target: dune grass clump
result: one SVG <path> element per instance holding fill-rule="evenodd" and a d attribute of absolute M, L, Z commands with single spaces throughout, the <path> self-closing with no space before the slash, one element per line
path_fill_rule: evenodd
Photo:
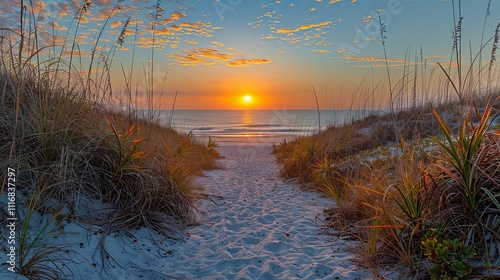
<path fill-rule="evenodd" d="M 16 271 L 34 279 L 42 278 L 53 279 L 65 278 L 61 263 L 66 260 L 64 256 L 66 247 L 50 244 L 47 239 L 62 229 L 64 221 L 70 222 L 74 221 L 89 227 L 99 227 L 104 235 L 120 231 L 145 227 L 171 238 L 182 238 L 182 229 L 196 220 L 193 202 L 199 195 L 191 181 L 193 176 L 201 174 L 203 169 L 215 168 L 215 160 L 219 155 L 215 149 L 217 145 L 212 139 L 207 143 L 200 142 L 191 135 L 180 134 L 171 128 L 160 124 L 160 119 L 142 118 L 135 109 L 138 104 L 128 104 L 129 110 L 124 110 L 121 101 L 112 94 L 107 61 L 112 61 L 112 57 L 91 61 L 86 75 L 71 63 L 83 59 L 72 52 L 76 42 L 54 46 L 39 47 L 36 21 L 30 22 L 34 25 L 21 31 L 2 29 L 0 40 L 0 135 L 0 169 L 5 170 L 10 167 L 16 170 L 18 219 L 25 222 L 18 233 L 22 238 Z M 23 12 L 26 8 L 21 5 L 21 29 L 29 14 Z M 86 1 L 78 13 L 88 12 L 90 2 Z M 4 195 L 6 174 L 2 174 L 2 186 L 0 197 Z M 61 48 L 60 53 L 47 50 Z M 72 41 L 69 34 L 64 43 Z"/>
<path fill-rule="evenodd" d="M 29 65 L 19 73 L 8 53 L 4 53 L 0 66 L 1 96 L 1 128 L 4 132 L 1 137 L 2 167 L 14 166 L 19 170 L 21 182 L 19 191 L 26 197 L 43 190 L 44 199 L 39 201 L 49 211 L 56 211 L 63 207 L 71 208 L 71 213 L 78 218 L 86 216 L 80 210 L 91 200 L 100 200 L 118 212 L 107 215 L 106 220 L 110 228 L 117 229 L 124 227 L 149 225 L 160 228 L 163 217 L 154 217 L 153 212 L 163 213 L 182 220 L 189 220 L 191 216 L 190 178 L 213 165 L 218 152 L 190 136 L 181 135 L 172 129 L 134 117 L 125 112 L 117 111 L 104 102 L 97 102 L 92 94 L 77 86 L 73 87 L 68 91 L 56 78 L 46 78 Z"/>
<path fill-rule="evenodd" d="M 477 105 L 471 102 L 461 122 L 446 123 L 440 116 L 449 112 L 433 109 L 434 124 L 431 128 L 433 138 L 421 136 L 427 134 L 417 133 L 412 137 L 395 142 L 389 137 L 382 140 L 379 136 L 389 132 L 380 133 L 374 132 L 374 136 L 365 135 L 366 131 L 360 130 L 359 121 L 341 128 L 334 128 L 310 137 L 303 137 L 276 145 L 273 150 L 282 166 L 282 175 L 286 177 L 298 176 L 305 186 L 324 193 L 336 201 L 336 208 L 326 210 L 328 225 L 342 230 L 359 240 L 360 247 L 354 249 L 358 254 L 360 262 L 373 268 L 376 275 L 383 273 L 378 269 L 388 265 L 404 264 L 413 272 L 422 276 L 427 273 L 443 275 L 454 270 L 440 270 L 443 260 L 434 263 L 424 255 L 428 243 L 424 243 L 427 231 L 437 231 L 446 242 L 478 253 L 459 261 L 464 267 L 451 276 L 475 274 L 486 278 L 499 265 L 500 257 L 499 247 L 500 235 L 500 175 L 498 167 L 500 160 L 500 134 L 490 129 L 496 109 L 492 106 L 493 102 Z M 390 131 L 390 127 L 384 127 L 384 131 Z M 475 263 L 474 270 L 469 262 Z M 412 121 L 400 119 L 403 123 Z M 371 128 L 378 127 L 375 122 Z M 385 118 L 371 118 L 381 120 Z"/>
<path fill-rule="evenodd" d="M 17 170 L 18 184 L 17 193 L 19 206 L 31 204 L 28 211 L 21 213 L 20 220 L 26 220 L 35 213 L 57 215 L 64 210 L 64 219 L 75 220 L 90 226 L 100 226 L 106 233 L 146 227 L 173 238 L 180 238 L 182 227 L 194 221 L 194 208 L 192 203 L 195 198 L 191 178 L 207 168 L 213 168 L 218 154 L 214 148 L 198 141 L 191 136 L 181 135 L 170 128 L 136 118 L 127 113 L 110 109 L 109 104 L 100 103 L 76 86 L 69 91 L 64 87 L 60 87 L 57 79 L 45 79 L 37 73 L 36 69 L 30 67 L 19 73 L 4 52 L 0 65 L 0 120 L 0 154 L 2 171 L 11 166 Z M 56 270 L 47 270 L 42 259 L 54 258 L 56 249 L 35 240 L 25 242 L 35 242 L 39 249 L 24 247 L 27 251 L 20 253 L 19 273 L 29 275 L 36 273 L 55 275 Z M 38 231 L 31 226 L 22 229 L 24 236 Z M 26 236 L 27 241 L 34 236 Z M 32 252 L 44 252 L 37 255 Z"/>
<path fill-rule="evenodd" d="M 499 93 L 494 87 L 495 52 L 498 44 L 498 27 L 492 40 L 492 51 L 488 71 L 476 61 L 486 46 L 481 43 L 481 52 L 472 59 L 467 70 L 461 56 L 461 15 L 454 30 L 454 67 L 436 66 L 444 78 L 431 77 L 422 81 L 427 75 L 415 75 L 412 87 L 404 66 L 403 80 L 399 81 L 400 89 L 390 86 L 390 110 L 387 114 L 366 117 L 342 126 L 335 126 L 314 135 L 283 142 L 273 147 L 278 162 L 282 164 L 281 175 L 288 178 L 298 177 L 305 186 L 324 193 L 336 201 L 336 207 L 325 211 L 327 225 L 338 229 L 359 241 L 356 251 L 360 263 L 371 268 L 374 276 L 384 278 L 384 267 L 406 267 L 408 273 L 417 279 L 429 279 L 499 278 L 500 261 L 500 162 L 500 135 L 498 131 Z M 402 93 L 414 91 L 418 83 L 427 84 L 422 90 L 434 88 L 443 93 L 418 105 L 414 96 L 404 101 Z M 388 81 L 392 70 L 387 67 Z M 399 104 L 413 104 L 406 108 Z"/>

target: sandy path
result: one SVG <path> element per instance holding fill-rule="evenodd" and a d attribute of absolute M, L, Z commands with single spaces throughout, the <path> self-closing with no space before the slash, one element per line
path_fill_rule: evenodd
<path fill-rule="evenodd" d="M 189 237 L 187 241 L 173 246 L 168 261 L 174 271 L 165 273 L 177 278 L 234 279 L 354 279 L 367 277 L 367 271 L 361 271 L 347 259 L 353 256 L 347 251 L 346 242 L 326 235 L 319 232 L 322 225 L 321 214 L 324 208 L 332 202 L 314 193 L 301 191 L 298 185 L 290 184 L 279 179 L 278 168 L 274 156 L 270 155 L 271 148 L 266 145 L 255 145 L 236 144 L 221 146 L 220 151 L 225 158 L 219 162 L 224 169 L 207 172 L 205 177 L 198 179 L 196 183 L 203 185 L 206 193 L 211 194 L 214 202 L 202 201 L 198 203 L 198 207 L 205 215 L 200 226 L 189 229 Z"/>
<path fill-rule="evenodd" d="M 105 239 L 106 249 L 109 254 L 106 269 L 102 270 L 96 263 L 101 263 L 99 241 L 102 237 L 98 228 L 87 229 L 74 223 L 65 225 L 64 233 L 51 241 L 65 246 L 69 250 L 67 257 L 74 261 L 65 263 L 66 275 L 69 279 L 105 279 L 261 279 L 370 279 L 369 271 L 358 269 L 349 259 L 353 255 L 347 251 L 348 241 L 321 234 L 323 208 L 333 203 L 316 193 L 301 191 L 298 185 L 279 180 L 278 168 L 269 145 L 260 144 L 226 143 L 219 150 L 225 158 L 220 160 L 223 169 L 206 172 L 206 177 L 197 178 L 195 183 L 204 186 L 204 190 L 213 200 L 200 200 L 196 202 L 200 215 L 200 224 L 186 229 L 187 237 L 185 241 L 174 242 L 146 229 L 110 235 Z M 1 253 L 0 261 L 4 264 L 0 270 L 0 279 L 28 279 L 7 271 L 5 267 L 6 254 Z"/>

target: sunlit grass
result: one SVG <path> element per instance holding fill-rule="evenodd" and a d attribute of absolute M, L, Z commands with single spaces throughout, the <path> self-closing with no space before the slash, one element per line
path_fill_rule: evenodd
<path fill-rule="evenodd" d="M 476 258 L 487 269 L 498 265 L 499 257 L 497 249 L 499 239 L 498 233 L 500 214 L 498 205 L 499 193 L 498 168 L 496 164 L 500 159 L 498 134 L 488 132 L 493 108 L 489 103 L 481 103 L 481 114 L 478 118 L 470 118 L 476 110 L 472 107 L 464 117 L 464 122 L 451 123 L 461 135 L 456 136 L 438 115 L 438 109 L 434 109 L 435 115 L 434 125 L 424 134 L 417 130 L 414 136 L 395 142 L 388 136 L 383 142 L 375 136 L 366 138 L 355 136 L 358 125 L 354 124 L 341 128 L 332 128 L 317 135 L 277 144 L 274 151 L 282 167 L 282 175 L 288 177 L 299 177 L 305 185 L 324 193 L 334 200 L 337 208 L 329 211 L 329 223 L 359 238 L 360 246 L 356 251 L 363 263 L 373 268 L 375 273 L 382 273 L 375 268 L 392 263 L 404 264 L 415 274 L 425 274 L 426 261 L 422 257 L 421 239 L 427 230 L 437 228 L 448 238 L 464 238 L 463 242 L 481 252 Z M 440 106 L 439 112 L 445 115 L 452 106 Z M 428 138 L 420 135 L 427 135 L 431 130 L 434 137 Z M 405 119 L 398 119 L 402 122 L 411 122 Z M 444 131 L 439 133 L 439 124 Z M 481 270 L 476 266 L 476 272 Z"/>
<path fill-rule="evenodd" d="M 359 245 L 355 250 L 361 263 L 371 268 L 375 277 L 384 277 L 383 267 L 390 266 L 395 269 L 407 268 L 407 272 L 417 279 L 435 277 L 463 278 L 470 274 L 479 278 L 500 277 L 497 269 L 500 264 L 500 168 L 500 136 L 497 123 L 499 93 L 492 76 L 498 39 L 498 28 L 490 42 L 493 46 L 488 71 L 477 65 L 476 60 L 486 48 L 481 45 L 481 52 L 466 63 L 462 62 L 460 36 L 462 19 L 455 28 L 454 53 L 455 67 L 447 67 L 441 64 L 427 75 L 416 75 L 413 81 L 405 77 L 395 85 L 390 85 L 391 109 L 387 114 L 355 120 L 346 125 L 333 127 L 312 136 L 281 143 L 274 147 L 274 152 L 282 167 L 281 174 L 286 177 L 299 177 L 304 185 L 324 193 L 336 202 L 336 207 L 326 211 L 328 224 L 358 239 Z M 429 248 L 422 245 L 428 231 L 434 231 L 442 235 L 444 244 L 449 244 L 457 251 L 477 252 L 455 262 L 453 256 L 442 255 L 433 262 L 426 258 Z M 444 92 L 428 100 L 420 101 L 400 93 L 412 91 L 418 83 L 426 84 L 428 88 L 442 88 Z M 394 69 L 386 68 L 388 81 L 394 74 Z M 384 51 L 386 30 L 381 27 Z"/>
<path fill-rule="evenodd" d="M 18 272 L 32 279 L 55 279 L 66 278 L 60 263 L 66 261 L 64 245 L 50 245 L 47 238 L 57 233 L 59 222 L 69 219 L 91 226 L 99 226 L 105 234 L 144 227 L 173 238 L 183 238 L 182 229 L 195 220 L 193 202 L 197 195 L 191 182 L 193 176 L 201 174 L 202 170 L 215 167 L 217 143 L 211 139 L 208 143 L 202 143 L 190 135 L 182 135 L 170 128 L 159 125 L 154 113 L 147 114 L 147 120 L 140 118 L 130 97 L 125 107 L 113 94 L 109 76 L 109 65 L 113 58 L 94 53 L 85 71 L 75 69 L 73 62 L 82 60 L 75 48 L 75 38 L 78 34 L 79 16 L 88 11 L 91 2 L 86 1 L 79 10 L 73 26 L 74 37 L 69 32 L 62 46 L 38 46 L 35 20 L 31 27 L 19 31 L 4 29 L 0 41 L 0 164 L 2 170 L 11 167 L 18 171 L 18 203 L 23 222 L 19 232 L 20 240 Z M 149 85 L 148 109 L 152 110 L 155 106 L 152 94 L 154 84 Z M 21 22 L 28 22 L 29 13 L 21 13 Z M 48 48 L 59 49 L 59 52 L 46 52 Z M 99 40 L 95 40 L 94 50 L 98 48 Z M 126 94 L 132 95 L 130 85 Z M 40 216 L 40 224 L 33 222 Z M 123 39 L 124 31 L 116 43 Z M 129 86 L 133 81 L 127 80 Z"/>

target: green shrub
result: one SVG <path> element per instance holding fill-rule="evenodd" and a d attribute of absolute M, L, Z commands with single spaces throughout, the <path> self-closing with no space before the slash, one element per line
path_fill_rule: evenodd
<path fill-rule="evenodd" d="M 432 280 L 447 279 L 462 279 L 471 274 L 472 270 L 471 266 L 468 264 L 468 260 L 472 258 L 477 254 L 475 249 L 470 246 L 467 246 L 462 242 L 457 239 L 442 239 L 441 234 L 439 231 L 432 230 L 427 232 L 425 236 L 422 240 L 424 254 L 428 259 L 434 263 L 434 266 L 427 270 Z"/>

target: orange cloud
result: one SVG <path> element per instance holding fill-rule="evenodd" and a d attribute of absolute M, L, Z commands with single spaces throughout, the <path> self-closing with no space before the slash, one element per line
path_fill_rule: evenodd
<path fill-rule="evenodd" d="M 102 8 L 96 12 L 92 13 L 92 21 L 101 21 L 105 20 L 109 17 L 112 12 L 114 12 L 112 7 L 108 6 Z"/>
<path fill-rule="evenodd" d="M 267 59 L 261 59 L 257 58 L 247 59 L 241 58 L 243 59 L 236 59 L 228 63 L 229 66 L 236 67 L 244 67 L 259 64 L 267 64 L 271 63 L 271 61 Z"/>
<path fill-rule="evenodd" d="M 111 28 L 116 28 L 122 25 L 122 21 L 118 20 L 116 21 L 115 21 L 112 23 L 110 25 Z"/>
<path fill-rule="evenodd" d="M 200 35 L 210 37 L 213 30 L 211 29 L 211 25 L 208 23 L 204 23 L 199 21 L 193 23 L 187 22 L 183 22 L 177 25 L 173 25 L 171 26 L 171 30 L 172 30 L 181 34 L 177 34 L 179 35 Z"/>
<path fill-rule="evenodd" d="M 176 11 L 174 11 L 168 18 L 162 19 L 159 23 L 159 25 L 166 25 L 170 24 L 187 16 L 186 14 Z"/>
<path fill-rule="evenodd" d="M 277 30 L 277 33 L 296 33 L 303 30 L 306 30 L 314 28 L 325 27 L 331 24 L 333 22 L 331 21 L 325 21 L 327 22 L 322 22 L 318 24 L 308 24 L 300 26 L 294 29 L 285 28 L 281 28 Z"/>
<path fill-rule="evenodd" d="M 375 63 L 380 62 L 384 62 L 387 60 L 384 58 L 373 57 L 363 56 L 342 56 L 342 59 L 350 61 L 359 62 L 364 62 Z M 404 63 L 404 60 L 402 59 L 394 59 L 388 58 L 387 61 L 389 63 Z"/>
<path fill-rule="evenodd" d="M 149 48 L 153 47 L 153 38 L 151 37 L 140 37 L 138 41 L 136 43 L 139 48 Z M 154 47 L 156 48 L 160 48 L 165 47 L 167 43 L 171 43 L 173 41 L 172 40 L 156 37 L 154 40 Z"/>
<path fill-rule="evenodd" d="M 165 43 L 172 42 L 166 36 L 172 37 L 173 36 L 179 36 L 192 35 L 201 36 L 212 37 L 211 33 L 215 30 L 212 27 L 209 23 L 197 22 L 193 23 L 187 22 L 182 22 L 182 23 L 168 27 L 163 28 L 154 30 L 149 29 L 147 30 L 153 38 L 152 33 L 154 32 L 156 37 L 155 44 L 157 46 L 161 46 Z M 139 47 L 144 48 L 150 48 L 152 45 L 152 41 L 148 38 L 146 33 L 142 35 L 138 43 Z M 199 43 L 192 40 L 186 40 L 183 42 L 194 45 Z"/>
<path fill-rule="evenodd" d="M 80 23 L 82 24 L 86 24 L 90 22 L 88 18 L 84 15 L 83 15 L 78 19 L 80 19 Z"/>
<path fill-rule="evenodd" d="M 367 23 L 368 22 L 369 22 L 373 19 L 373 15 L 369 15 L 367 16 L 363 16 L 363 22 Z"/>
<path fill-rule="evenodd" d="M 184 50 L 184 53 L 177 52 L 168 56 L 177 62 L 180 66 L 191 66 L 202 65 L 209 66 L 219 64 L 226 64 L 227 66 L 238 67 L 242 67 L 249 66 L 257 64 L 267 64 L 272 62 L 267 59 L 253 58 L 249 59 L 241 58 L 235 58 L 233 57 L 243 55 L 239 52 L 227 52 L 229 53 L 222 52 L 214 48 L 198 48 L 190 50 Z"/>
<path fill-rule="evenodd" d="M 226 61 L 231 59 L 231 54 L 223 53 L 215 49 L 211 48 L 197 48 L 192 50 L 184 50 L 185 54 L 175 53 L 169 56 L 174 59 L 179 65 L 188 66 L 194 66 L 199 64 L 204 65 L 213 65 L 218 63 L 222 61 Z"/>
<path fill-rule="evenodd" d="M 186 44 L 197 45 L 200 43 L 196 41 L 186 40 L 188 39 L 184 40 L 184 41 Z"/>
<path fill-rule="evenodd" d="M 65 31 L 69 29 L 65 26 L 60 26 L 58 22 L 53 22 L 53 21 L 48 23 L 51 29 L 52 27 L 55 30 Z"/>
<path fill-rule="evenodd" d="M 72 13 L 71 10 L 70 6 L 65 2 L 55 2 L 51 4 L 50 8 L 53 12 L 57 13 L 59 19 Z"/>
<path fill-rule="evenodd" d="M 330 50 L 321 49 L 319 50 L 313 50 L 310 52 L 317 53 L 325 53 L 329 54 L 330 52 Z"/>
<path fill-rule="evenodd" d="M 114 3 L 114 0 L 94 0 L 94 4 L 99 5 L 109 5 Z"/>
<path fill-rule="evenodd" d="M 212 41 L 214 42 L 211 42 L 211 44 L 217 46 L 224 47 L 224 44 L 216 41 Z"/>
<path fill-rule="evenodd" d="M 437 59 L 441 59 L 445 57 L 449 57 L 449 55 L 428 55 L 424 57 L 427 59 L 433 60 Z"/>
<path fill-rule="evenodd" d="M 33 8 L 32 12 L 35 14 L 45 13 L 46 11 L 46 4 L 42 1 L 35 1 L 31 4 L 33 5 L 30 7 L 30 11 L 31 11 L 31 7 Z"/>
<path fill-rule="evenodd" d="M 173 35 L 175 34 L 171 29 L 167 28 L 164 28 L 157 30 L 155 34 L 158 35 Z"/>
<path fill-rule="evenodd" d="M 230 55 L 228 54 L 222 53 L 215 49 L 209 48 L 205 49 L 197 49 L 193 52 L 196 52 L 199 56 L 207 58 L 214 59 L 226 60 L 230 59 Z"/>

